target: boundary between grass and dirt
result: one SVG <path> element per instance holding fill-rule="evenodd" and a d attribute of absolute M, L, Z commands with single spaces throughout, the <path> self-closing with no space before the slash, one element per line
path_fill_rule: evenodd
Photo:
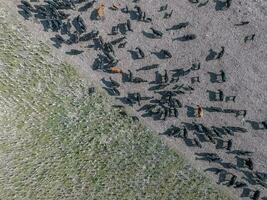
<path fill-rule="evenodd" d="M 4 18 L 0 17 L 2 29 L 0 42 L 3 46 L 0 51 L 1 76 L 0 87 L 1 120 L 0 139 L 0 157 L 2 161 L 0 165 L 3 170 L 0 174 L 0 199 L 84 199 L 88 198 L 97 199 L 191 199 L 231 199 L 222 188 L 212 184 L 204 175 L 191 167 L 186 160 L 168 147 L 163 140 L 157 136 L 142 123 L 134 122 L 131 118 L 120 115 L 121 110 L 111 108 L 113 100 L 95 83 L 96 94 L 89 94 L 88 90 L 92 85 L 93 79 L 89 81 L 86 74 L 67 64 L 63 61 L 54 57 L 55 53 L 44 43 L 32 38 L 20 21 L 6 12 L 2 8 L 1 15 L 5 14 Z M 132 113 L 128 109 L 126 113 Z"/>

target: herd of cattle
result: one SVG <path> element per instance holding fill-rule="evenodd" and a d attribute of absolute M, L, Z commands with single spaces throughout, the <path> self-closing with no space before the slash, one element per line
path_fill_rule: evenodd
<path fill-rule="evenodd" d="M 190 78 L 191 84 L 184 84 L 179 81 L 183 78 L 187 78 L 190 73 L 200 70 L 202 66 L 200 62 L 193 63 L 192 66 L 186 69 L 165 70 L 161 73 L 155 70 L 159 69 L 159 64 L 155 63 L 150 63 L 136 70 L 136 74 L 131 70 L 125 70 L 118 65 L 120 61 L 116 56 L 116 51 L 126 49 L 127 47 L 127 35 L 135 31 L 133 21 L 137 23 L 142 22 L 147 26 L 151 26 L 149 33 L 145 32 L 144 36 L 153 39 L 161 39 L 165 37 L 165 33 L 171 31 L 175 31 L 183 29 L 191 24 L 187 21 L 176 24 L 165 30 L 159 30 L 153 27 L 151 23 L 153 19 L 149 14 L 140 7 L 141 0 L 134 0 L 131 2 L 135 6 L 122 6 L 118 3 L 114 3 L 111 7 L 105 8 L 105 4 L 94 0 L 46 0 L 39 2 L 38 0 L 29 2 L 25 0 L 21 0 L 19 13 L 26 19 L 35 18 L 42 23 L 46 31 L 50 30 L 56 34 L 53 39 L 56 43 L 58 48 L 65 44 L 69 45 L 94 41 L 97 47 L 98 56 L 92 65 L 92 69 L 111 74 L 109 80 L 104 80 L 105 88 L 109 94 L 116 97 L 129 106 L 137 105 L 139 107 L 138 112 L 143 112 L 143 116 L 148 116 L 159 121 L 171 118 L 178 118 L 180 109 L 184 107 L 183 103 L 179 99 L 179 95 L 190 94 L 195 90 L 196 83 L 200 83 L 200 76 L 195 76 Z M 261 190 L 265 190 L 267 186 L 267 173 L 256 171 L 253 160 L 253 152 L 245 150 L 238 150 L 234 148 L 234 141 L 232 137 L 237 132 L 247 132 L 246 128 L 226 126 L 219 127 L 215 126 L 208 127 L 202 123 L 192 123 L 182 124 L 178 127 L 173 125 L 166 130 L 163 134 L 171 137 L 183 139 L 189 146 L 193 146 L 197 148 L 202 148 L 203 143 L 209 143 L 216 146 L 216 148 L 225 149 L 227 154 L 235 154 L 237 159 L 238 165 L 232 163 L 226 162 L 215 153 L 196 153 L 197 159 L 215 163 L 222 167 L 212 167 L 205 170 L 215 173 L 219 176 L 219 184 L 223 183 L 228 186 L 243 190 L 241 197 L 249 197 L 255 200 L 260 199 L 261 194 Z M 74 15 L 69 13 L 75 11 L 81 13 L 90 12 L 91 16 L 94 20 L 105 20 L 105 9 L 109 9 L 117 12 L 121 12 L 127 15 L 134 14 L 135 18 L 129 17 L 125 23 L 115 24 L 112 28 L 111 32 L 107 34 L 117 38 L 110 41 L 105 41 L 98 30 L 88 30 L 86 23 L 81 14 Z M 245 118 L 248 110 L 223 109 L 219 107 L 213 107 L 203 108 L 200 104 L 195 108 L 191 108 L 193 117 L 199 118 L 203 118 L 205 112 L 232 113 L 237 117 Z M 148 84 L 152 85 L 149 89 L 160 97 L 146 96 L 138 92 L 130 93 L 125 97 L 121 97 L 120 88 L 121 84 L 129 84 Z M 214 91 L 209 91 L 209 97 L 216 101 L 236 102 L 236 96 L 226 96 L 221 89 Z M 206 61 L 222 59 L 225 53 L 225 47 L 223 46 L 217 50 L 212 50 L 207 54 Z M 222 84 L 227 81 L 227 74 L 223 69 L 217 73 L 210 74 L 210 81 Z M 132 55 L 132 59 L 144 59 L 149 55 L 139 46 L 132 50 L 128 50 Z M 186 42 L 194 40 L 198 37 L 196 34 L 186 34 L 171 40 L 174 42 Z M 168 49 L 163 49 L 154 53 L 160 59 L 172 59 L 173 55 Z M 223 1 L 217 0 L 215 8 L 219 10 L 226 10 L 230 8 L 232 0 Z M 173 10 L 168 8 L 168 3 L 160 7 L 158 12 L 164 12 L 163 18 L 167 19 L 171 18 L 173 14 Z M 152 71 L 155 75 L 155 81 L 147 80 L 138 76 L 138 73 Z M 206 6 L 210 1 L 189 0 L 189 3 L 195 4 L 198 7 Z M 72 49 L 66 54 L 75 55 L 85 53 L 83 49 Z M 245 43 L 252 42 L 256 36 L 254 33 L 243 38 Z M 122 74 L 123 83 L 117 81 L 112 78 L 112 74 Z M 258 122 L 260 129 L 267 129 L 267 121 Z M 241 172 L 244 176 L 242 177 L 226 170 L 231 169 Z M 251 22 L 242 20 L 236 27 L 245 26 Z"/>

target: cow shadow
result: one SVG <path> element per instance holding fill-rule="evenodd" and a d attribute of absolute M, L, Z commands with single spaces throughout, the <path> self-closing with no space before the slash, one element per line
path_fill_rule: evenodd
<path fill-rule="evenodd" d="M 247 124 L 248 122 L 254 130 L 264 130 L 265 129 L 262 125 L 261 127 L 261 123 L 255 121 L 247 120 L 246 119 Z"/>
<path fill-rule="evenodd" d="M 195 110 L 196 109 L 190 106 L 185 105 L 187 106 L 185 106 L 187 109 L 187 116 L 190 118 L 192 118 L 196 116 Z"/>
<path fill-rule="evenodd" d="M 218 54 L 218 53 L 211 49 L 210 48 L 208 56 L 206 57 L 206 61 L 208 61 L 215 60 Z"/>
<path fill-rule="evenodd" d="M 217 101 L 217 93 L 213 91 L 207 90 L 210 102 L 211 101 Z"/>
<path fill-rule="evenodd" d="M 139 56 L 137 52 L 132 50 L 127 50 L 131 55 L 132 59 L 135 60 L 139 59 Z"/>
<path fill-rule="evenodd" d="M 215 0 L 213 1 L 216 3 L 215 8 L 216 11 L 223 11 L 228 9 L 229 7 L 227 5 L 227 1 Z"/>
<path fill-rule="evenodd" d="M 151 39 L 153 39 L 157 38 L 153 33 L 149 33 L 149 32 L 142 31 L 143 35 L 148 38 Z"/>

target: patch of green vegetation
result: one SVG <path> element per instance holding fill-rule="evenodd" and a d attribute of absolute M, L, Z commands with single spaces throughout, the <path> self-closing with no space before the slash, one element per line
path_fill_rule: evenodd
<path fill-rule="evenodd" d="M 8 17 L 0 18 L 0 160 L 0 199 L 8 200 L 15 199 L 95 199 L 99 200 L 118 199 L 198 199 L 231 199 L 216 188 L 203 176 L 199 174 L 189 166 L 176 153 L 169 149 L 149 130 L 127 117 L 122 117 L 117 110 L 112 109 L 107 103 L 107 97 L 99 92 L 92 94 L 88 93 L 89 83 L 85 80 L 80 78 L 74 68 L 67 64 L 56 61 L 50 62 L 47 46 L 41 42 L 37 44 L 31 41 L 26 31 L 21 32 L 24 28 L 17 24 L 11 26 L 7 24 Z"/>

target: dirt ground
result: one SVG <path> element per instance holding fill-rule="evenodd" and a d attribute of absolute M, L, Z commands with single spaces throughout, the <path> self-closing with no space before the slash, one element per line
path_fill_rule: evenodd
<path fill-rule="evenodd" d="M 199 8 L 185 0 L 178 1 L 174 0 L 145 0 L 137 4 L 154 20 L 151 24 L 142 22 L 132 21 L 133 32 L 127 33 L 127 44 L 125 49 L 116 49 L 116 55 L 119 60 L 119 65 L 125 72 L 129 69 L 137 76 L 146 79 L 150 82 L 155 80 L 155 71 L 163 73 L 165 69 L 170 70 L 182 68 L 188 69 L 195 62 L 201 62 L 201 69 L 193 72 L 183 78 L 180 83 L 190 84 L 190 77 L 200 76 L 200 82 L 192 85 L 195 89 L 191 94 L 180 95 L 179 99 L 184 106 L 179 112 L 179 117 L 166 120 L 154 120 L 149 117 L 141 117 L 143 113 L 136 111 L 141 107 L 134 105 L 129 111 L 140 117 L 142 122 L 158 133 L 162 133 L 172 125 L 179 126 L 183 123 L 202 123 L 208 126 L 219 126 L 242 127 L 248 130 L 244 133 L 238 133 L 223 140 L 233 139 L 233 149 L 246 150 L 254 152 L 252 157 L 255 167 L 255 171 L 266 172 L 267 166 L 267 149 L 266 144 L 267 138 L 266 131 L 258 127 L 258 123 L 267 119 L 267 71 L 266 67 L 267 59 L 267 25 L 266 20 L 267 12 L 266 1 L 233 1 L 231 6 L 228 10 L 216 11 L 215 3 L 211 1 L 205 6 Z M 64 45 L 60 48 L 54 48 L 54 52 L 61 58 L 75 65 L 86 76 L 104 86 L 101 79 L 110 77 L 122 83 L 122 75 L 112 75 L 92 69 L 92 64 L 100 51 L 93 48 L 87 48 L 94 43 L 83 43 L 75 46 Z M 185 156 L 193 163 L 195 167 L 204 170 L 210 167 L 217 167 L 221 165 L 196 160 L 194 154 L 202 152 L 215 152 L 226 162 L 236 164 L 236 158 L 234 154 L 229 154 L 223 149 L 218 149 L 212 144 L 203 142 L 203 148 L 190 147 L 182 140 L 160 136 L 173 148 Z M 119 11 L 106 10 L 106 19 L 102 21 L 91 21 L 90 16 L 92 9 L 80 15 L 86 20 L 88 30 L 99 30 L 102 37 L 108 41 L 119 36 L 108 36 L 113 25 L 125 22 L 130 16 Z M 49 32 L 44 32 L 41 24 L 32 19 L 26 21 L 19 15 L 17 6 L 20 1 L 16 0 L 3 2 L 15 16 L 22 19 L 22 23 L 31 28 L 35 40 L 42 40 L 54 45 L 50 38 L 56 34 Z M 246 109 L 248 113 L 245 119 L 226 113 L 216 113 L 204 111 L 204 117 L 200 119 L 190 116 L 189 109 L 197 105 L 208 107 L 213 106 L 228 109 Z M 139 92 L 144 96 L 157 96 L 154 92 L 148 89 L 153 85 L 146 83 L 139 84 L 125 83 L 120 86 L 121 97 L 127 96 L 127 92 Z M 222 90 L 226 96 L 237 96 L 236 102 L 214 102 L 209 100 L 208 90 L 217 91 L 218 89 Z M 209 72 L 218 73 L 224 69 L 228 80 L 223 83 L 211 83 Z M 225 49 L 225 53 L 222 59 L 218 60 L 206 61 L 210 48 L 218 52 L 223 45 Z M 143 31 L 150 32 L 151 26 L 165 33 L 162 39 L 151 39 L 144 36 Z M 134 50 L 137 46 L 141 47 L 147 56 L 143 59 L 133 60 L 128 50 Z M 162 49 L 168 49 L 174 56 L 170 59 L 159 59 L 151 53 Z M 192 41 L 183 42 L 179 41 L 172 41 L 173 38 L 191 33 L 196 34 L 197 38 Z M 187 28 L 176 31 L 166 31 L 166 28 L 185 21 L 191 23 Z M 227 169 L 230 173 L 238 174 L 241 180 L 246 180 L 248 171 L 241 167 L 237 169 Z M 171 19 L 163 19 L 164 12 L 158 12 L 159 7 L 168 3 L 168 11 L 174 10 Z M 161 66 L 156 70 L 135 72 L 137 68 L 156 63 Z M 69 56 L 64 53 L 72 48 L 81 49 L 86 52 L 78 56 Z M 256 33 L 255 41 L 244 43 L 244 37 Z M 266 197 L 266 188 L 253 184 L 249 185 L 253 189 L 260 189 Z M 136 4 L 121 0 L 122 8 L 127 4 L 130 10 Z M 234 26 L 242 21 L 251 21 L 247 26 Z M 114 1 L 105 1 L 108 8 Z M 208 173 L 217 182 L 218 176 Z M 189 132 L 189 138 L 193 138 L 193 132 Z M 238 191 L 238 195 L 242 194 L 243 190 L 231 190 Z M 115 103 L 122 103 L 115 98 L 114 98 Z M 148 102 L 142 102 L 143 106 Z"/>

